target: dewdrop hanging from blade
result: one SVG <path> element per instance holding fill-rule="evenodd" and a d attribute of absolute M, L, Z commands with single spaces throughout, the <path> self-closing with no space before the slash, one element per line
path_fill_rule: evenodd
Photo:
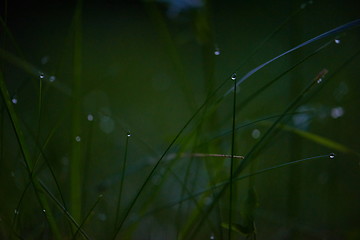
<path fill-rule="evenodd" d="M 325 68 L 322 70 L 321 70 L 315 78 L 314 81 L 316 81 L 318 84 L 322 82 L 323 79 L 328 72 L 329 71 Z"/>

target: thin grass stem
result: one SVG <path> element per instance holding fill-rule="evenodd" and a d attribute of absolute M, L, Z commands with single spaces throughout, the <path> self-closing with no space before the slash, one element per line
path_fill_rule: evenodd
<path fill-rule="evenodd" d="M 129 131 L 127 134 L 126 132 L 126 137 L 124 153 L 123 160 L 123 164 L 121 172 L 120 184 L 119 189 L 117 205 L 116 212 L 115 225 L 115 229 L 118 224 L 120 212 L 121 201 L 123 188 L 124 182 L 125 173 L 127 160 L 128 150 L 129 139 L 131 135 Z"/>
<path fill-rule="evenodd" d="M 231 148 L 231 157 L 230 168 L 229 187 L 229 226 L 232 226 L 232 215 L 233 211 L 232 207 L 233 203 L 233 173 L 234 165 L 235 145 L 235 135 L 236 129 L 235 131 L 236 121 L 236 98 L 237 92 L 236 75 L 233 75 L 232 79 L 234 82 L 233 104 L 233 108 L 232 127 Z M 228 239 L 231 240 L 231 236 L 232 232 L 230 227 L 228 233 Z"/>

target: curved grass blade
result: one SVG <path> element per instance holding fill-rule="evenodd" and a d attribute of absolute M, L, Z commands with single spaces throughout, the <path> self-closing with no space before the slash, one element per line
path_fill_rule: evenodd
<path fill-rule="evenodd" d="M 187 127 L 204 107 L 206 106 L 215 95 L 224 85 L 226 82 L 225 80 L 204 102 L 195 112 L 180 130 L 173 140 L 168 146 L 162 155 L 152 169 L 137 193 L 130 205 L 127 209 L 124 217 L 121 221 L 113 238 L 114 240 L 121 229 L 124 222 L 128 216 L 138 199 L 140 195 L 158 167 L 168 152 L 172 147 L 176 141 Z M 266 62 L 255 68 L 248 73 L 237 82 L 237 86 L 263 67 L 283 56 L 292 52 L 313 42 L 332 35 L 356 26 L 360 25 L 360 19 L 356 20 L 340 26 L 329 31 L 319 35 L 289 50 Z M 228 95 L 233 89 L 233 88 L 226 92 L 224 96 Z M 245 165 L 240 165 L 238 169 L 242 170 Z M 280 119 L 274 124 L 276 125 L 282 118 L 278 118 Z M 294 104 L 293 104 L 286 110 L 288 111 Z M 272 127 L 268 133 L 274 128 Z M 256 147 L 251 153 L 257 149 Z M 246 159 L 242 162 L 247 162 Z M 310 87 L 305 92 L 310 89 L 311 85 Z M 300 100 L 302 97 L 300 95 Z M 267 134 L 263 135 L 266 136 Z M 238 171 L 235 172 L 238 173 Z"/>
<path fill-rule="evenodd" d="M 265 141 L 273 130 L 294 107 L 302 100 L 305 94 L 309 92 L 312 87 L 317 83 L 316 81 L 312 80 L 303 90 L 289 106 L 285 109 L 283 113 L 269 128 L 259 140 L 251 149 L 245 156 L 245 158 L 239 165 L 235 171 L 235 176 L 239 175 L 245 168 L 249 163 L 253 154 L 260 149 L 260 148 Z M 203 223 L 205 218 L 207 217 L 206 215 L 211 212 L 214 207 L 215 202 L 219 201 L 220 198 L 224 193 L 229 186 L 229 184 L 225 184 L 222 188 L 216 197 L 215 201 L 208 207 L 207 211 L 205 211 L 205 216 L 202 216 L 195 228 L 193 232 L 193 237 L 195 237 L 199 229 Z"/>
<path fill-rule="evenodd" d="M 129 139 L 131 135 L 129 131 L 126 135 L 125 149 L 124 151 L 123 164 L 121 174 L 120 184 L 119 191 L 117 206 L 116 211 L 115 225 L 115 229 L 118 224 L 120 211 L 121 200 L 122 196 L 123 186 L 125 174 L 127 158 L 128 148 Z"/>
<path fill-rule="evenodd" d="M 97 199 L 93 205 L 90 209 L 88 213 L 82 221 L 81 223 L 74 234 L 72 238 L 72 240 L 75 240 L 78 234 L 81 230 L 89 218 L 100 201 L 102 199 L 103 195 L 99 195 Z"/>
<path fill-rule="evenodd" d="M 20 121 L 12 104 L 10 96 L 8 91 L 6 87 L 2 72 L 0 72 L 0 86 L 1 96 L 5 103 L 6 109 L 8 113 L 18 142 L 20 147 L 20 149 L 24 159 L 25 166 L 29 176 L 29 178 L 34 189 L 35 194 L 40 205 L 42 210 L 48 210 L 48 214 L 45 214 L 48 222 L 56 238 L 59 239 L 59 232 L 58 227 L 55 222 L 50 210 L 46 208 L 47 204 L 45 199 L 41 196 L 39 191 L 40 189 L 38 185 L 34 180 L 32 175 L 33 171 L 33 165 L 31 162 L 31 156 L 26 143 L 25 137 L 21 128 Z"/>
<path fill-rule="evenodd" d="M 337 27 L 319 35 L 296 46 L 293 48 L 277 56 L 258 66 L 247 73 L 240 79 L 237 82 L 237 86 L 238 86 L 247 79 L 255 73 L 267 65 L 284 56 L 311 43 L 319 40 L 333 35 L 344 31 L 353 27 L 356 27 L 360 25 L 360 19 L 359 19 L 352 21 L 345 24 Z M 231 91 L 233 91 L 234 87 L 233 87 L 227 91 L 223 96 L 227 96 Z"/>
<path fill-rule="evenodd" d="M 21 194 L 20 198 L 16 207 L 14 211 L 14 217 L 12 223 L 12 227 L 15 232 L 18 217 L 20 212 L 20 208 L 23 200 L 27 191 L 31 185 L 31 181 L 29 181 L 24 189 Z"/>
<path fill-rule="evenodd" d="M 180 131 L 179 133 L 170 144 L 158 161 L 155 165 L 153 169 L 150 173 L 148 178 L 145 181 L 143 185 L 140 189 L 138 194 L 135 197 L 132 204 L 131 203 L 128 209 L 128 210 L 125 214 L 124 220 L 120 224 L 118 228 L 117 232 L 120 231 L 121 228 L 124 221 L 131 210 L 133 206 L 143 189 L 147 183 L 148 180 L 150 179 L 158 165 L 159 164 L 175 142 L 184 130 L 192 121 L 195 117 L 204 107 L 215 94 L 223 87 L 226 82 L 226 79 L 225 81 L 219 85 L 219 86 L 204 102 L 196 111 L 194 114 L 184 126 Z M 288 18 L 265 39 L 258 47 L 258 50 L 265 42 L 278 32 L 279 32 L 282 27 L 286 25 L 286 23 L 291 19 L 289 18 Z M 251 55 L 248 57 L 250 57 L 256 53 L 257 49 L 255 49 Z M 116 233 L 114 237 L 115 238 L 117 234 L 118 233 Z M 160 16 L 156 16 L 157 18 Z"/>
<path fill-rule="evenodd" d="M 164 18 L 160 10 L 155 2 L 146 2 L 145 7 L 149 15 L 153 20 L 156 28 L 160 35 L 166 50 L 169 52 L 168 56 L 170 57 L 175 70 L 177 76 L 178 84 L 186 99 L 187 99 L 187 103 L 191 110 L 196 109 L 194 96 L 190 93 L 192 92 L 185 80 L 187 78 L 184 65 L 182 62 L 181 57 L 179 51 L 176 47 L 175 42 L 171 34 Z"/>
<path fill-rule="evenodd" d="M 301 137 L 309 140 L 323 146 L 345 153 L 353 154 L 359 157 L 360 157 L 360 153 L 344 145 L 327 138 L 318 135 L 313 133 L 283 124 L 278 124 L 277 128 L 293 133 Z M 269 124 L 265 122 L 264 122 L 264 124 Z"/>
<path fill-rule="evenodd" d="M 331 155 L 332 154 L 325 154 L 327 155 L 323 155 L 311 157 L 293 161 L 280 164 L 266 168 L 258 170 L 252 173 L 241 176 L 236 177 L 235 176 L 234 181 L 240 181 L 254 176 L 273 171 L 274 170 L 278 169 L 292 165 L 298 165 L 307 162 L 311 160 L 320 159 L 324 158 L 329 159 Z M 207 192 L 213 191 L 228 184 L 228 181 L 220 183 L 219 183 L 214 186 L 205 189 L 191 195 L 185 198 L 183 198 L 177 201 L 163 206 L 155 209 L 145 214 L 146 215 L 151 215 L 151 214 L 162 210 L 166 208 L 170 208 L 179 204 L 182 202 L 188 201 L 197 197 L 198 197 Z"/>
<path fill-rule="evenodd" d="M 21 69 L 25 72 L 37 78 L 38 76 L 41 71 L 44 75 L 43 81 L 49 79 L 49 75 L 45 73 L 44 74 L 41 70 L 25 60 L 24 60 L 1 48 L 0 49 L 0 57 L 4 59 L 8 62 Z M 66 85 L 62 82 L 60 81 L 56 81 L 51 83 L 51 85 L 67 96 L 71 96 L 72 94 L 72 90 Z"/>
<path fill-rule="evenodd" d="M 283 72 L 272 80 L 267 83 L 263 86 L 259 88 L 259 89 L 244 100 L 243 100 L 239 106 L 242 108 L 248 104 L 250 102 L 257 96 L 261 93 L 267 89 L 288 73 L 304 62 L 306 61 L 328 47 L 329 46 L 335 42 L 333 41 L 329 41 L 320 47 L 310 54 L 306 56 L 293 65 L 285 71 Z"/>
<path fill-rule="evenodd" d="M 80 226 L 77 222 L 72 216 L 69 212 L 56 198 L 45 185 L 42 181 L 38 180 L 38 184 L 39 183 L 41 187 L 54 202 L 67 216 L 75 227 L 81 230 L 79 230 L 83 236 L 84 237 L 89 240 L 89 236 L 86 233 Z"/>
<path fill-rule="evenodd" d="M 141 186 L 139 190 L 132 201 L 129 206 L 126 210 L 123 218 L 120 222 L 115 234 L 114 235 L 112 239 L 115 239 L 117 235 L 121 229 L 126 219 L 137 201 L 140 195 L 143 191 L 147 185 L 158 167 L 163 160 L 164 158 L 184 131 L 190 124 L 201 111 L 215 95 L 218 91 L 218 90 L 222 88 L 225 83 L 225 82 L 219 86 L 204 102 L 195 112 L 180 130 L 165 150 L 162 155 L 156 163 Z"/>

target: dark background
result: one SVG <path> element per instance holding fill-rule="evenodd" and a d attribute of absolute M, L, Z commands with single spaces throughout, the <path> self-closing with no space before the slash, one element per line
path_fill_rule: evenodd
<path fill-rule="evenodd" d="M 156 162 L 175 136 L 211 92 L 235 71 L 239 78 L 255 67 L 293 47 L 324 32 L 358 18 L 360 11 L 359 3 L 352 1 L 208 1 L 199 7 L 188 4 L 195 1 L 152 1 L 83 1 L 80 29 L 73 21 L 77 4 L 73 1 L 14 1 L 1 4 L 1 16 L 7 27 L 1 26 L 1 48 L 7 52 L 1 54 L 1 67 L 10 95 L 18 99 L 15 109 L 22 123 L 29 149 L 34 156 L 38 153 L 38 144 L 44 144 L 50 131 L 55 130 L 44 151 L 47 159 L 53 166 L 66 200 L 71 206 L 71 163 L 75 137 L 71 129 L 74 124 L 73 111 L 74 101 L 79 104 L 78 109 L 82 150 L 81 176 L 83 209 L 82 216 L 86 215 L 99 193 L 105 196 L 84 228 L 94 239 L 106 239 L 112 236 L 108 226 L 113 226 L 127 130 L 132 134 L 128 147 L 128 163 L 124 185 L 124 209 L 131 200 Z M 297 106 L 297 110 L 309 112 L 287 117 L 281 123 L 317 135 L 343 145 L 347 150 L 333 149 L 323 142 L 301 137 L 290 131 L 278 129 L 253 158 L 253 169 L 260 169 L 309 157 L 336 153 L 335 159 L 325 158 L 271 171 L 253 178 L 253 182 L 242 181 L 238 186 L 234 215 L 240 222 L 245 196 L 250 183 L 256 188 L 259 203 L 255 216 L 258 239 L 359 239 L 360 203 L 359 130 L 359 55 L 359 28 L 352 28 L 343 33 L 317 41 L 268 65 L 241 84 L 237 99 L 237 125 L 282 113 L 301 91 L 324 68 L 330 70 L 321 85 L 315 87 Z M 230 135 L 210 141 L 220 133 L 231 129 L 232 99 L 231 94 L 218 104 L 212 114 L 197 116 L 170 151 L 168 159 L 156 173 L 136 204 L 120 236 L 131 239 L 176 239 L 192 220 L 197 211 L 192 202 L 180 211 L 175 207 L 151 211 L 179 199 L 182 187 L 169 172 L 174 171 L 185 180 L 189 158 L 172 159 L 170 154 L 193 152 L 230 154 L 231 146 Z M 6 239 L 17 234 L 26 239 L 52 238 L 52 234 L 31 190 L 22 206 L 23 212 L 14 231 L 11 226 L 14 211 L 28 180 L 18 144 L 9 117 L 2 102 L 1 113 L 1 134 L 0 237 Z M 215 158 L 195 158 L 187 180 L 194 192 L 213 185 L 210 175 L 216 183 L 227 179 L 229 160 Z M 251 136 L 255 128 L 264 134 L 273 120 L 255 123 L 239 130 L 236 136 L 236 155 L 246 155 L 258 141 Z M 226 230 L 220 226 L 227 216 L 227 195 L 219 201 L 220 215 L 210 215 L 211 224 L 207 223 L 199 229 L 197 237 L 208 238 L 213 234 L 218 239 L 227 239 Z M 245 102 L 256 91 L 327 42 L 340 39 L 340 44 L 333 43 L 286 74 L 264 91 Z M 75 90 L 74 72 L 75 32 L 81 32 L 81 81 L 79 89 Z M 41 159 L 37 175 L 55 191 L 48 169 Z M 54 209 L 63 236 L 69 236 L 63 213 Z M 24 63 L 17 64 L 9 60 L 10 54 L 33 66 L 27 71 Z M 221 97 L 233 84 L 230 80 L 215 96 Z M 45 72 L 45 81 L 39 86 L 38 72 Z M 344 113 L 338 117 L 330 114 L 338 108 Z M 241 235 L 234 232 L 233 239 L 246 239 Z M 38 111 L 40 91 L 42 100 L 40 115 Z M 57 76 L 54 84 L 47 81 L 51 76 Z M 87 121 L 88 114 L 93 114 L 94 122 Z M 188 137 L 197 131 L 198 140 Z M 217 48 L 222 52 L 218 56 L 213 53 Z M 303 10 L 299 11 L 301 4 L 307 4 Z"/>

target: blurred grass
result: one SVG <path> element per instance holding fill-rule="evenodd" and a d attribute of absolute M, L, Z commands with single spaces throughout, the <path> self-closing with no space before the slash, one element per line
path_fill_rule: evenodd
<path fill-rule="evenodd" d="M 116 1 L 98 2 L 77 1 L 77 5 L 65 2 L 9 5 L 2 25 L 1 68 L 5 75 L 1 85 L 3 101 L 1 115 L 1 181 L 10 183 L 0 190 L 8 197 L 0 201 L 0 238 L 56 239 L 142 239 L 146 237 L 156 239 L 190 239 L 205 238 L 228 239 L 224 225 L 235 227 L 237 232 L 230 233 L 232 239 L 246 239 L 238 231 L 260 239 L 319 239 L 336 236 L 340 239 L 356 239 L 360 234 L 356 227 L 359 211 L 356 202 L 360 200 L 358 158 L 353 152 L 358 144 L 356 136 L 358 114 L 355 108 L 360 96 L 356 93 L 358 70 L 354 48 L 360 39 L 358 29 L 346 29 L 345 33 L 312 43 L 260 69 L 248 80 L 240 84 L 236 104 L 223 94 L 233 86 L 229 76 L 236 70 L 240 79 L 245 73 L 304 41 L 352 20 L 357 16 L 357 7 L 333 2 L 307 2 L 289 5 L 262 1 L 261 4 L 206 2 L 203 7 L 189 9 L 172 18 L 166 15 L 166 4 L 154 2 L 121 3 Z M 296 179 L 298 222 L 288 216 L 286 206 L 293 185 L 286 184 L 290 171 L 284 166 L 293 166 L 308 172 Z M 313 88 L 315 74 L 324 68 L 339 72 Z M 313 161 L 301 166 L 296 163 L 327 157 L 329 153 L 343 151 L 331 161 Z M 289 149 L 289 140 L 293 134 L 301 136 L 301 147 Z M 328 111 L 339 106 L 345 109 L 345 114 L 336 120 Z M 236 167 L 232 195 L 228 192 L 230 168 Z M 32 169 L 30 178 L 19 161 L 22 155 Z M 12 221 L 18 200 L 21 210 L 13 229 Z M 230 154 L 245 155 L 245 159 L 227 159 L 218 156 Z M 288 40 L 296 20 L 297 39 Z M 306 124 L 295 125 L 298 117 L 307 117 Z M 317 209 L 321 214 L 310 217 L 308 209 Z M 29 181 L 35 181 L 35 193 L 28 190 Z M 130 130 L 132 134 L 130 143 L 123 136 Z M 291 91 L 293 79 L 297 78 L 298 86 Z M 109 226 L 116 226 L 116 231 L 103 231 Z M 297 236 L 291 234 L 290 227 L 299 232 Z M 341 40 L 340 44 L 332 43 L 335 37 Z M 45 72 L 44 80 L 39 79 L 40 72 Z M 17 104 L 10 102 L 16 94 Z M 321 17 L 322 21 L 314 21 L 314 16 Z M 42 206 L 31 208 L 38 201 Z M 50 81 L 50 76 L 56 76 L 56 81 Z M 284 222 L 290 222 L 284 230 Z M 44 219 L 42 209 L 47 211 Z"/>
<path fill-rule="evenodd" d="M 76 3 L 77 4 L 74 15 L 73 30 L 74 43 L 73 46 L 74 51 L 73 56 L 73 78 L 71 102 L 72 102 L 72 119 L 71 123 L 72 131 L 72 139 L 71 143 L 72 152 L 70 164 L 70 210 L 75 220 L 80 221 L 82 218 L 82 201 L 83 193 L 82 189 L 83 183 L 82 184 L 84 173 L 83 174 L 84 162 L 83 145 L 81 139 L 83 137 L 83 133 L 81 121 L 81 100 L 83 96 L 82 85 L 82 74 L 83 56 L 82 51 L 83 47 L 82 38 L 82 12 L 83 4 L 81 0 Z"/>

